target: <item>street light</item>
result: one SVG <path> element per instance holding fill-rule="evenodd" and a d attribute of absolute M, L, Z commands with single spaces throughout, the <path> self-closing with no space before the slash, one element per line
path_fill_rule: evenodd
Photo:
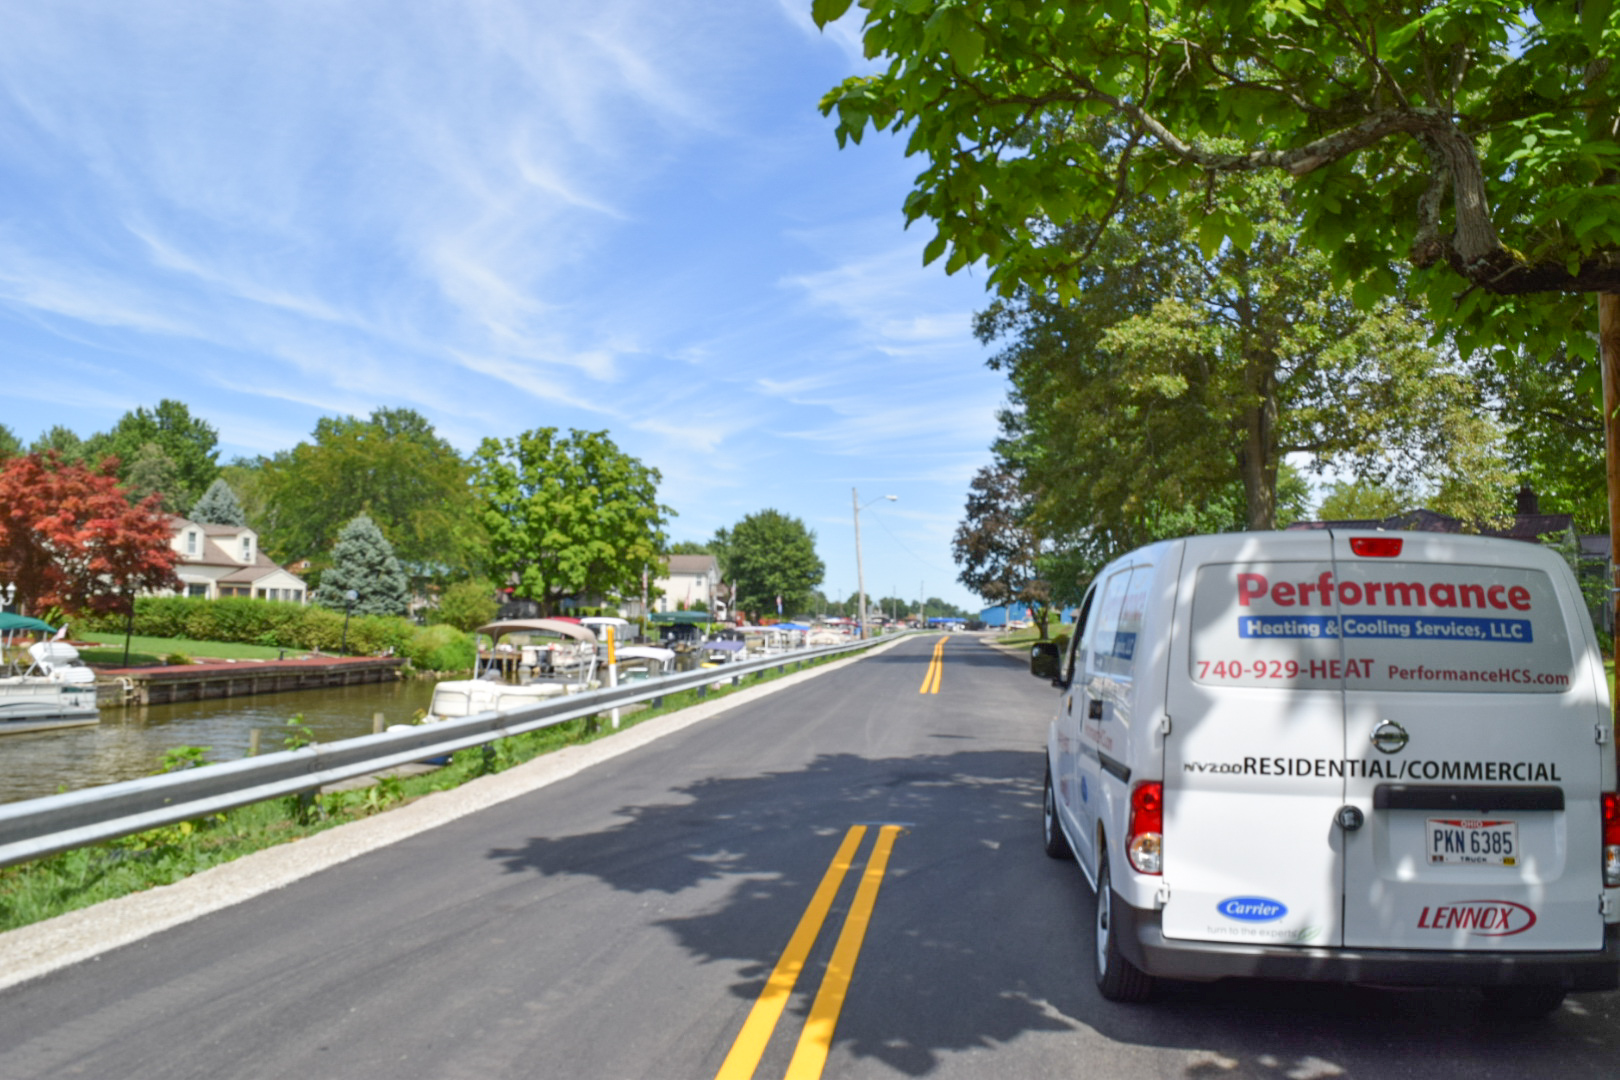
<path fill-rule="evenodd" d="M 340 648 L 340 654 L 346 656 L 346 641 L 350 615 L 354 603 L 358 598 L 358 591 L 351 589 L 345 592 L 346 605 L 344 626 Z"/>
<path fill-rule="evenodd" d="M 866 595 L 864 591 L 864 577 L 862 567 L 859 516 L 860 510 L 864 508 L 859 501 L 857 489 L 852 488 L 852 504 L 854 508 L 854 524 L 856 547 L 858 582 L 858 592 L 859 638 L 863 640 L 867 637 L 866 626 Z M 867 504 L 869 506 L 878 501 L 897 501 L 898 495 L 886 495 Z"/>

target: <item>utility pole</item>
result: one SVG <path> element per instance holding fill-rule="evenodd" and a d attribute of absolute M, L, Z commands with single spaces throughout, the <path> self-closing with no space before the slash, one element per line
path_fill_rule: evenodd
<path fill-rule="evenodd" d="M 856 548 L 859 609 L 859 638 L 863 640 L 867 637 L 866 628 L 866 595 L 864 589 L 864 577 L 861 558 L 861 546 L 859 520 L 859 513 L 862 508 L 859 501 L 858 490 L 852 486 L 852 504 L 854 511 L 854 525 Z M 899 497 L 895 495 L 884 495 L 882 500 L 895 501 Z"/>

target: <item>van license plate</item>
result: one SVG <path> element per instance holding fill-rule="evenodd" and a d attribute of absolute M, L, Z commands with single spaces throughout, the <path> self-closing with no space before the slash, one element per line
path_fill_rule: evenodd
<path fill-rule="evenodd" d="M 1430 864 L 1453 864 L 1518 866 L 1519 851 L 1516 821 L 1504 819 L 1428 819 L 1426 832 Z"/>

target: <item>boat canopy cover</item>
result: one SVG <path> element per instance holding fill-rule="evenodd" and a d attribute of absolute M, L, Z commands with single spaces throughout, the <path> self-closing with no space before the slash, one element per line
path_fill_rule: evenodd
<path fill-rule="evenodd" d="M 617 658 L 621 661 L 639 659 L 646 659 L 653 660 L 666 665 L 672 661 L 675 655 L 672 650 L 646 646 L 632 646 L 617 650 Z"/>
<path fill-rule="evenodd" d="M 734 651 L 742 650 L 746 647 L 742 641 L 730 640 L 720 640 L 702 643 L 702 648 L 711 650 Z"/>
<path fill-rule="evenodd" d="M 595 643 L 596 637 L 589 630 L 575 623 L 552 619 L 532 619 L 530 620 L 502 620 L 479 627 L 476 633 L 496 639 L 510 633 L 551 633 L 581 641 Z"/>
<path fill-rule="evenodd" d="M 600 626 L 613 626 L 616 630 L 627 629 L 630 625 L 629 621 L 623 618 L 606 616 L 589 616 L 580 619 L 581 624 L 587 627 L 594 628 Z"/>
<path fill-rule="evenodd" d="M 9 632 L 16 632 L 20 631 L 54 633 L 55 628 L 42 621 L 37 619 L 4 612 L 0 612 L 0 631 Z"/>
<path fill-rule="evenodd" d="M 703 624 L 713 621 L 713 616 L 705 612 L 683 611 L 653 613 L 650 617 L 650 621 L 656 624 L 684 623 L 689 624 Z"/>

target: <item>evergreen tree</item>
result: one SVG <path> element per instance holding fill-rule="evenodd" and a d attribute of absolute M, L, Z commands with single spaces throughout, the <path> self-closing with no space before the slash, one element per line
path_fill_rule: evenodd
<path fill-rule="evenodd" d="M 216 478 L 191 509 L 190 519 L 199 523 L 245 527 L 247 523 L 244 511 L 235 493 L 224 478 Z"/>
<path fill-rule="evenodd" d="M 333 549 L 333 566 L 322 574 L 320 586 L 311 596 L 312 602 L 339 610 L 350 610 L 357 615 L 400 615 L 407 609 L 408 591 L 406 577 L 394 555 L 392 547 L 369 516 L 364 513 L 357 515 L 344 526 Z M 350 589 L 359 594 L 351 609 L 345 595 Z"/>

